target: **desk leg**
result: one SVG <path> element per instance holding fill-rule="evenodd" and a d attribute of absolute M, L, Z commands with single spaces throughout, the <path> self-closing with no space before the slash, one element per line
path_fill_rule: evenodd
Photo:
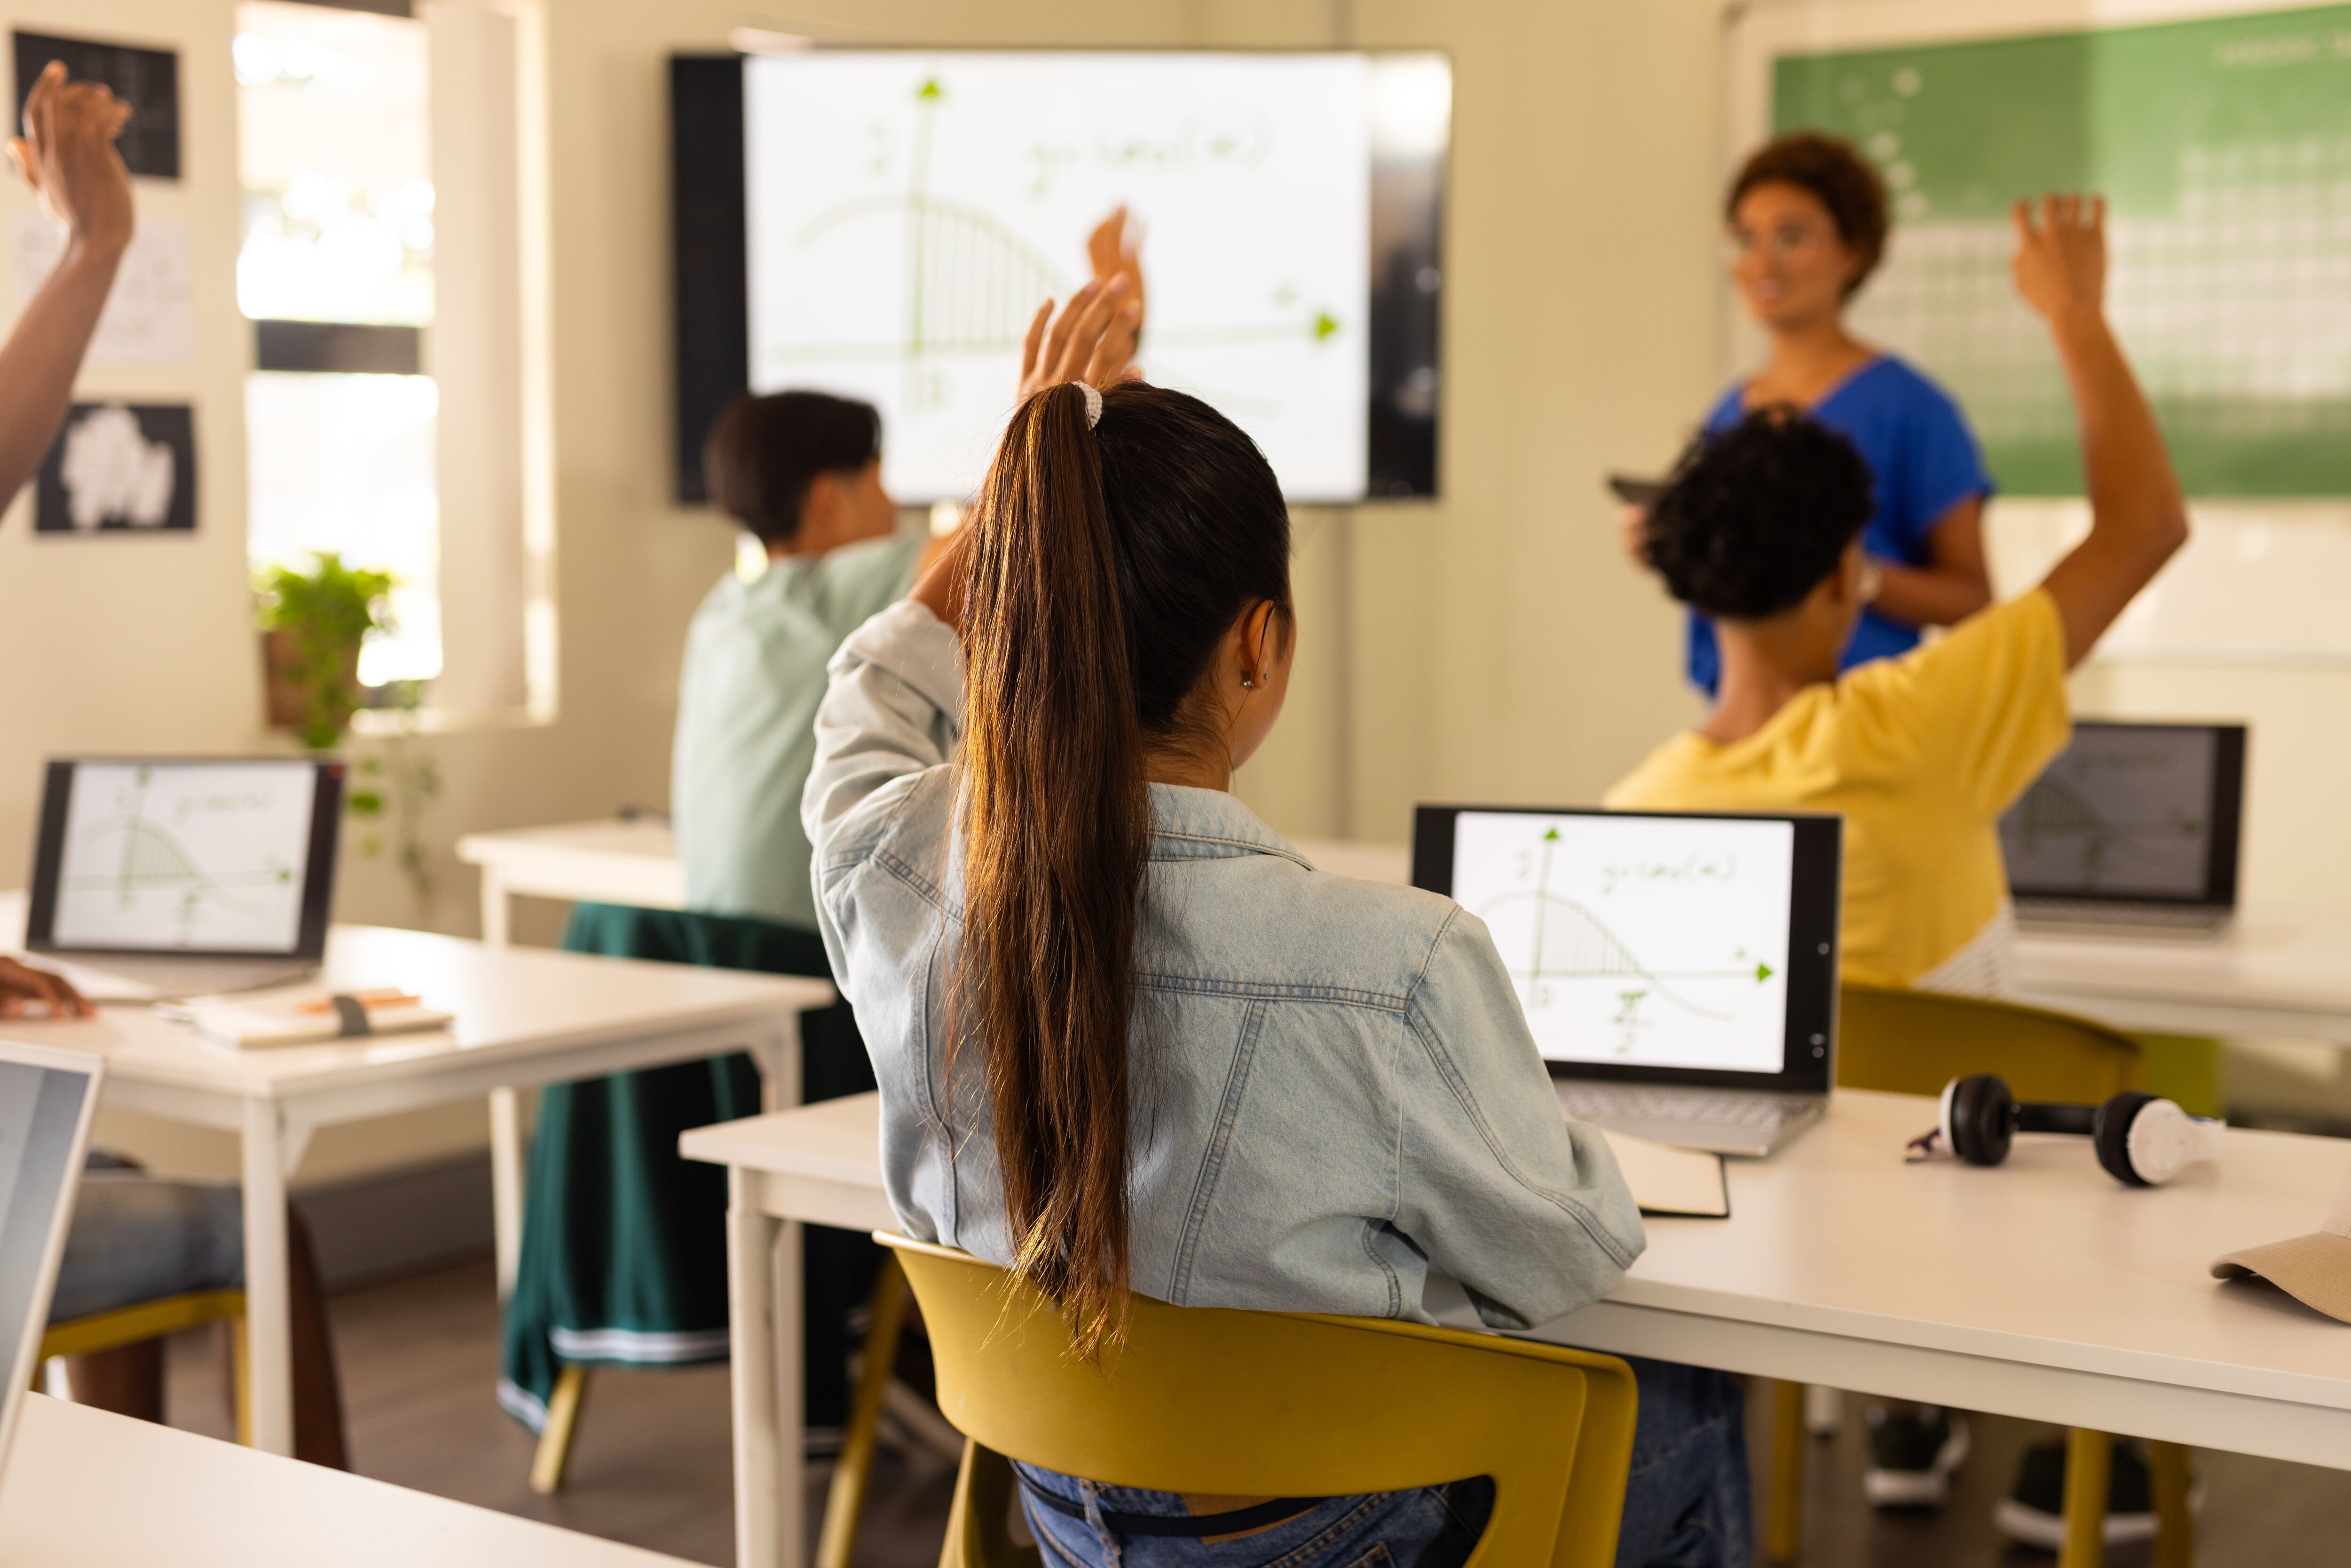
<path fill-rule="evenodd" d="M 242 1148 L 244 1247 L 252 1446 L 266 1452 L 290 1456 L 293 1451 L 290 1325 L 287 1222 L 287 1173 L 280 1107 L 267 1100 L 251 1099 L 245 1102 Z"/>
<path fill-rule="evenodd" d="M 501 1303 L 510 1298 L 517 1274 L 525 1202 L 527 1147 L 522 1129 L 522 1091 L 503 1086 L 491 1091 L 488 1096 L 492 1163 L 494 1237 L 496 1290 Z"/>
<path fill-rule="evenodd" d="M 729 1168 L 730 1374 L 734 1412 L 734 1468 L 737 1568 L 801 1568 L 806 1557 L 803 1416 L 801 1388 L 800 1225 L 776 1220 L 760 1210 L 757 1202 L 758 1176 L 738 1167 Z"/>
<path fill-rule="evenodd" d="M 762 1113 L 767 1113 L 797 1107 L 801 1102 L 802 1072 L 802 1036 L 799 1013 L 796 1011 L 779 1016 L 767 1035 L 754 1041 L 751 1048 L 756 1064 L 762 1076 Z"/>

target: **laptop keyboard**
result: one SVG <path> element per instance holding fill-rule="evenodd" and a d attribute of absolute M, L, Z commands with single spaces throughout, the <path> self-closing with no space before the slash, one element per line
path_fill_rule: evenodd
<path fill-rule="evenodd" d="M 1572 1117 L 1665 1122 L 1704 1123 L 1771 1130 L 1802 1113 L 1818 1103 L 1809 1098 L 1780 1096 L 1763 1093 L 1560 1082 L 1557 1086 L 1562 1109 Z"/>
<path fill-rule="evenodd" d="M 2232 911 L 2214 907 L 2036 897 L 2018 902 L 2018 917 L 2025 923 L 2070 924 L 2200 931 L 2211 930 L 2227 922 Z"/>

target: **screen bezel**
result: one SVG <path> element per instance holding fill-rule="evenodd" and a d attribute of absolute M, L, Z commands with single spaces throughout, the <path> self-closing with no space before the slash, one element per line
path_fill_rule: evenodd
<path fill-rule="evenodd" d="M 5 1477 L 10 1451 L 43 1340 L 97 1108 L 104 1084 L 107 1061 L 98 1053 L 6 1040 L 0 1042 L 0 1059 L 43 1071 L 75 1074 L 85 1080 L 82 1100 L 37 1277 L 39 1282 L 9 1368 L 11 1387 L 0 1395 L 0 1477 Z"/>
<path fill-rule="evenodd" d="M 2210 733 L 2214 738 L 2211 759 L 2210 813 L 2201 893 L 2192 894 L 2128 891 L 2086 891 L 2061 886 L 2022 884 L 2010 876 L 2010 894 L 2020 903 L 2049 902 L 2122 907 L 2158 905 L 2179 908 L 2233 910 L 2237 902 L 2240 870 L 2243 795 L 2249 729 L 2244 724 L 2078 720 L 2072 727 L 2076 737 L 2085 731 L 2186 731 Z M 2048 765 L 2054 768 L 2064 752 Z"/>
<path fill-rule="evenodd" d="M 679 52 L 669 58 L 674 406 L 673 493 L 682 505 L 709 501 L 702 470 L 702 443 L 719 410 L 748 385 L 749 365 L 743 67 L 749 54 Z M 1444 390 L 1442 320 L 1444 235 L 1451 174 L 1453 131 L 1449 112 L 1444 147 L 1429 158 L 1373 157 L 1367 357 L 1370 374 L 1364 490 L 1354 498 L 1299 504 L 1350 506 L 1384 501 L 1426 501 L 1441 495 L 1439 451 Z M 1082 54 L 1276 56 L 1440 57 L 1452 66 L 1451 51 L 1437 47 L 1364 49 L 1081 46 L 917 46 L 843 44 L 814 51 L 969 56 Z M 1426 414 L 1415 411 L 1415 375 L 1424 369 L 1436 375 Z M 1410 235 L 1386 251 L 1377 245 L 1382 232 Z M 1417 278 L 1433 269 L 1440 281 L 1436 288 L 1417 287 Z M 907 495 L 901 502 L 919 506 L 942 497 Z"/>
<path fill-rule="evenodd" d="M 26 946 L 30 951 L 70 956 L 240 959 L 265 958 L 315 962 L 323 958 L 329 921 L 347 764 L 339 758 L 301 758 L 279 756 L 154 758 L 98 756 L 51 759 L 46 767 L 26 918 Z M 92 946 L 59 945 L 53 935 L 66 825 L 75 769 L 81 765 L 182 767 L 274 765 L 311 767 L 316 772 L 305 879 L 297 938 L 292 948 L 189 948 L 167 946 Z"/>
<path fill-rule="evenodd" d="M 1464 812 L 1549 817 L 1604 817 L 1788 822 L 1794 830 L 1791 881 L 1786 1030 L 1782 1071 L 1776 1073 L 1543 1060 L 1552 1077 L 1589 1081 L 1677 1084 L 1809 1094 L 1827 1093 L 1834 1068 L 1840 940 L 1843 818 L 1823 813 L 1634 810 L 1615 811 L 1601 808 L 1424 804 L 1416 807 L 1412 858 L 1412 885 L 1451 898 L 1457 820 Z"/>

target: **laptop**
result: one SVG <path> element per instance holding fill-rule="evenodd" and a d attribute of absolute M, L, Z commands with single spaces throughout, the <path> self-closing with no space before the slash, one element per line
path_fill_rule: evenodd
<path fill-rule="evenodd" d="M 4 1467 L 26 1391 L 34 1380 L 104 1070 L 104 1060 L 95 1054 L 0 1040 L 0 1343 L 12 1355 L 0 1368 L 0 1469 Z"/>
<path fill-rule="evenodd" d="M 2077 722 L 2072 742 L 2001 820 L 1999 832 L 2020 924 L 2029 928 L 2196 937 L 2214 936 L 2229 925 L 2236 907 L 2247 732 L 2242 724 Z"/>
<path fill-rule="evenodd" d="M 313 972 L 324 956 L 346 764 L 304 757 L 183 759 L 99 758 L 54 760 L 47 764 L 27 911 L 26 946 L 57 965 L 92 1000 L 141 1001 L 287 983 Z"/>
<path fill-rule="evenodd" d="M 1484 921 L 1510 974 L 1568 1116 L 1658 1143 L 1758 1157 L 1774 1151 L 1823 1114 L 1833 1076 L 1843 820 L 1831 814 L 1708 814 L 1421 805 L 1416 811 L 1413 883 L 1453 898 Z"/>

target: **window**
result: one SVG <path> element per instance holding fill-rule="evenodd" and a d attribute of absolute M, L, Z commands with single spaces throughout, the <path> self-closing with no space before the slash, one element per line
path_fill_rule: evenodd
<path fill-rule="evenodd" d="M 363 648 L 359 675 L 365 685 L 432 680 L 443 672 L 435 430 L 440 391 L 420 370 L 419 339 L 434 317 L 434 188 L 430 176 L 430 50 L 424 25 L 405 17 L 266 0 L 239 5 L 234 58 L 238 80 L 243 212 L 236 283 L 242 311 L 256 322 L 256 369 L 246 384 L 249 555 L 256 566 L 298 563 L 317 549 L 394 574 L 390 631 Z"/>
<path fill-rule="evenodd" d="M 426 725 L 550 719 L 555 704 L 551 435 L 548 379 L 542 11 L 537 0 L 439 0 L 407 16 L 407 0 L 352 0 L 352 5 L 244 0 L 235 41 L 244 200 L 237 282 L 241 308 L 255 322 L 255 368 L 246 383 L 250 557 L 256 567 L 300 561 L 314 550 L 393 573 L 392 628 L 361 651 L 363 683 L 423 682 Z"/>

